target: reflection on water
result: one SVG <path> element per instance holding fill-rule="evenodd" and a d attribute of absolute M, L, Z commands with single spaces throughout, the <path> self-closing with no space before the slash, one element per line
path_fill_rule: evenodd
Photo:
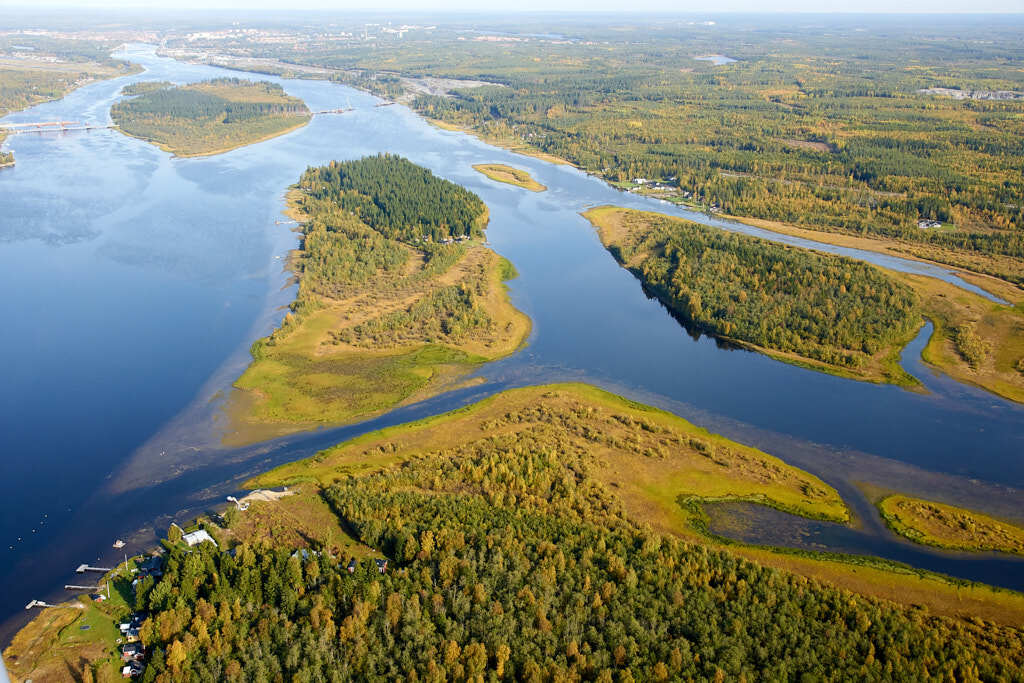
<path fill-rule="evenodd" d="M 294 294 L 281 258 L 295 245 L 295 233 L 275 223 L 283 206 L 283 193 L 307 166 L 385 151 L 399 153 L 480 194 L 491 210 L 490 244 L 515 264 L 521 276 L 509 285 L 514 302 L 535 321 L 529 347 L 483 369 L 487 384 L 373 421 L 376 426 L 448 408 L 506 386 L 563 380 L 589 381 L 676 412 L 699 424 L 762 448 L 817 474 L 833 485 L 876 477 L 910 490 L 927 475 L 954 489 L 970 478 L 1003 486 L 989 500 L 1011 501 L 1024 480 L 1024 409 L 933 374 L 914 360 L 923 339 L 904 358 L 933 392 L 927 395 L 819 374 L 687 334 L 605 250 L 579 212 L 602 203 L 657 210 L 793 244 L 810 244 L 618 191 L 579 171 L 496 149 L 465 135 L 436 129 L 401 106 L 378 108 L 374 98 L 333 83 L 250 76 L 280 83 L 316 111 L 352 103 L 355 112 L 318 118 L 291 134 L 215 157 L 178 160 L 145 143 L 108 130 L 60 135 L 17 135 L 7 141 L 19 164 L 0 173 L 0 284 L 6 292 L 0 350 L 7 362 L 0 390 L 0 479 L 8 484 L 0 520 L 7 561 L 0 565 L 0 614 L 11 614 L 63 582 L 69 568 L 107 551 L 113 539 L 143 528 L 130 548 L 140 548 L 176 514 L 215 503 L 241 483 L 240 472 L 296 458 L 362 429 L 352 428 L 300 435 L 239 451 L 224 451 L 216 443 L 219 402 L 246 364 L 249 344 L 272 329 Z M 236 73 L 157 58 L 149 48 L 135 48 L 128 56 L 147 67 L 145 74 L 87 86 L 58 101 L 9 116 L 8 120 L 75 120 L 104 123 L 122 85 L 137 80 L 191 81 Z M 485 179 L 472 164 L 502 162 L 528 171 L 550 190 L 537 194 Z M 959 282 L 942 267 L 814 243 L 814 247 Z M 958 570 L 970 577 L 973 565 L 966 561 Z"/>
<path fill-rule="evenodd" d="M 709 518 L 709 529 L 713 534 L 753 544 L 858 555 L 871 555 L 955 576 L 969 575 L 972 579 L 999 586 L 1024 591 L 1024 558 L 997 553 L 952 553 L 913 544 L 890 534 L 855 529 L 841 524 L 807 519 L 753 503 L 732 502 L 711 504 L 704 506 Z"/>

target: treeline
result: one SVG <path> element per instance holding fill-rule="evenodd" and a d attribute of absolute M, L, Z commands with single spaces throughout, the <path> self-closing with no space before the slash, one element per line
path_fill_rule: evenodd
<path fill-rule="evenodd" d="M 844 257 L 824 254 L 663 216 L 625 213 L 621 219 L 633 227 L 629 236 L 608 246 L 616 259 L 629 267 L 652 293 L 689 324 L 707 332 L 849 368 L 861 367 L 867 358 L 888 347 L 905 342 L 920 323 L 919 300 L 913 291 L 869 264 Z"/>
<path fill-rule="evenodd" d="M 369 561 L 349 575 L 346 557 L 242 545 L 231 555 L 206 544 L 187 552 L 178 547 L 169 551 L 163 579 L 138 593 L 138 607 L 151 611 L 141 635 L 152 653 L 143 681 L 527 680 L 531 681 L 586 680 L 896 681 L 1019 680 L 1024 666 L 1024 641 L 1019 631 L 988 624 L 942 618 L 864 598 L 800 577 L 640 529 L 624 518 L 617 501 L 588 474 L 594 455 L 576 447 L 555 423 L 526 425 L 514 435 L 475 437 L 471 443 L 421 455 L 404 466 L 348 480 L 326 491 L 324 496 L 358 539 L 392 558 L 384 575 Z"/>
<path fill-rule="evenodd" d="M 483 231 L 487 208 L 476 195 L 460 186 L 435 176 L 428 170 L 396 155 L 382 154 L 353 161 L 334 161 L 323 167 L 307 169 L 299 183 L 300 189 L 317 199 L 330 201 L 343 210 L 356 214 L 361 220 L 387 238 L 411 242 L 426 238 L 435 242 L 453 238 L 479 236 Z"/>
<path fill-rule="evenodd" d="M 174 87 L 173 83 L 165 81 L 142 81 L 125 85 L 122 89 L 121 94 L 125 96 L 134 96 L 143 94 L 149 92 L 166 89 Z"/>
<path fill-rule="evenodd" d="M 573 36 L 575 41 L 476 42 L 455 31 L 388 43 L 386 47 L 315 40 L 300 50 L 265 44 L 259 53 L 292 61 L 347 70 L 342 79 L 391 98 L 402 83 L 391 74 L 480 79 L 505 86 L 462 89 L 451 96 L 418 95 L 413 106 L 425 115 L 559 156 L 615 182 L 646 178 L 666 182 L 701 206 L 739 215 L 790 222 L 812 229 L 893 238 L 910 243 L 915 254 L 959 264 L 952 252 L 1024 258 L 1024 177 L 1019 161 L 1024 155 L 1024 101 L 957 100 L 919 93 L 919 89 L 939 86 L 969 89 L 1024 90 L 1024 79 L 1008 65 L 1024 57 L 1016 32 L 993 22 L 963 26 L 895 22 L 866 30 L 839 22 L 824 32 L 735 20 L 718 22 L 712 33 L 699 27 L 637 25 L 612 29 L 599 23 L 545 28 Z M 703 50 L 721 50 L 724 45 L 738 61 L 718 67 L 692 59 Z M 1021 267 L 970 264 L 1001 277 L 1024 283 Z M 918 229 L 918 220 L 946 222 L 946 230 Z"/>

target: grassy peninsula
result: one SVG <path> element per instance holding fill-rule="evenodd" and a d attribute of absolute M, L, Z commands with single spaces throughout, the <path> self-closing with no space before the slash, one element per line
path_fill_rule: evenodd
<path fill-rule="evenodd" d="M 177 156 L 202 156 L 216 154 L 281 135 L 308 123 L 311 117 L 310 111 L 300 99 L 287 95 L 279 85 L 232 78 L 213 80 L 169 88 L 163 83 L 129 85 L 127 94 L 134 96 L 114 104 L 111 109 L 111 116 L 116 126 L 126 134 L 146 140 Z"/>
<path fill-rule="evenodd" d="M 782 245 L 697 224 L 667 215 L 603 206 L 583 214 L 599 231 L 602 241 L 619 263 L 635 274 L 647 288 L 687 324 L 787 362 L 858 379 L 914 385 L 915 381 L 899 367 L 898 352 L 920 327 L 920 299 L 910 287 L 870 265 L 850 259 Z"/>
<path fill-rule="evenodd" d="M 530 443 L 539 451 L 586 453 L 589 475 L 615 488 L 627 508 L 645 521 L 653 521 L 662 513 L 677 514 L 679 497 L 698 500 L 745 499 L 809 517 L 846 523 L 850 515 L 836 491 L 813 476 L 767 454 L 710 433 L 674 415 L 630 401 L 586 385 L 552 385 L 506 391 L 464 409 L 374 433 L 322 452 L 312 460 L 284 465 L 247 483 L 253 487 L 269 487 L 312 481 L 325 488 L 358 474 L 365 474 L 396 465 L 420 453 L 434 450 L 466 455 L 495 438 L 508 443 Z M 650 505 L 661 508 L 657 515 L 645 511 Z"/>
<path fill-rule="evenodd" d="M 487 177 L 495 181 L 514 185 L 535 192 L 543 192 L 548 188 L 538 182 L 526 171 L 503 164 L 477 164 L 472 167 Z"/>
<path fill-rule="evenodd" d="M 922 353 L 924 361 L 959 381 L 972 384 L 1014 401 L 1024 402 L 1024 292 L 1012 286 L 996 288 L 995 293 L 1007 299 L 1009 304 L 999 304 L 943 281 L 918 275 L 895 274 L 916 290 L 922 302 L 922 312 L 934 325 L 933 333 Z M 981 287 L 991 283 L 977 282 Z"/>
<path fill-rule="evenodd" d="M 530 330 L 529 319 L 510 305 L 503 281 L 515 275 L 513 266 L 480 243 L 487 220 L 487 208 L 477 196 L 399 157 L 384 155 L 307 170 L 288 199 L 294 216 L 301 221 L 302 243 L 291 264 L 299 279 L 299 295 L 278 331 L 253 345 L 253 363 L 235 385 L 240 390 L 229 411 L 234 418 L 228 442 L 322 425 L 352 422 L 453 387 L 479 364 L 511 353 L 522 345 Z"/>
<path fill-rule="evenodd" d="M 1024 555 L 1024 528 L 995 519 L 987 515 L 948 504 L 924 500 L 904 495 L 890 495 L 880 500 L 877 505 L 888 526 L 897 533 L 919 543 L 948 549 L 970 551 L 996 551 Z"/>

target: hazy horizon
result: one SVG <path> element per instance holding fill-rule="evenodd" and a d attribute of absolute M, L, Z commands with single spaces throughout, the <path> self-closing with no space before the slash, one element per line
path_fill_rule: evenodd
<path fill-rule="evenodd" d="M 456 12 L 491 14 L 496 12 L 529 13 L 603 13 L 726 14 L 739 13 L 762 14 L 846 14 L 859 15 L 882 14 L 923 14 L 931 15 L 954 14 L 1024 14 L 1024 0 L 906 0 L 894 3 L 883 0 L 840 0 L 826 7 L 814 0 L 783 0 L 768 7 L 755 0 L 721 0 L 709 9 L 705 3 L 681 3 L 662 0 L 637 0 L 626 7 L 616 0 L 498 0 L 482 10 L 479 3 L 472 0 L 443 0 L 431 8 L 413 0 L 391 0 L 372 7 L 365 1 L 298 0 L 289 3 L 278 0 L 213 0 L 207 3 L 200 0 L 37 0 L 33 3 L 0 1 L 0 9 L 30 10 L 51 9 L 113 10 L 122 9 L 148 10 L 156 12 L 190 10 L 309 11 L 414 12 L 422 14 Z"/>

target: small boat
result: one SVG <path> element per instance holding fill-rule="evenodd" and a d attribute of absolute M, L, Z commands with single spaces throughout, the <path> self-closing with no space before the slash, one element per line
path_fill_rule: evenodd
<path fill-rule="evenodd" d="M 122 540 L 118 539 L 113 543 L 113 547 L 117 549 L 121 549 L 121 548 L 125 547 L 126 543 Z"/>

